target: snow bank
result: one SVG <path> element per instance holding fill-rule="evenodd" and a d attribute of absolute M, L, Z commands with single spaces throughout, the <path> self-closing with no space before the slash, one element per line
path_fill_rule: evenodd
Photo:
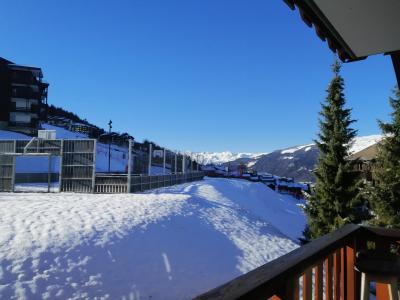
<path fill-rule="evenodd" d="M 21 133 L 14 132 L 5 130 L 0 130 L 0 139 L 5 140 L 22 140 L 31 139 L 31 137 L 23 134 Z"/>
<path fill-rule="evenodd" d="M 59 139 L 87 139 L 88 137 L 86 134 L 70 131 L 64 128 L 48 124 L 43 124 L 42 127 L 46 130 L 55 130 L 56 132 L 56 138 Z"/>
<path fill-rule="evenodd" d="M 125 299 L 188 299 L 280 256 L 298 247 L 296 239 L 301 233 L 306 220 L 295 199 L 288 196 L 278 194 L 259 183 L 251 183 L 246 181 L 222 179 L 207 179 L 202 181 L 157 190 L 150 193 L 127 195 L 53 194 L 0 194 L 0 298 L 30 299 L 35 298 L 47 299 L 84 298 Z"/>

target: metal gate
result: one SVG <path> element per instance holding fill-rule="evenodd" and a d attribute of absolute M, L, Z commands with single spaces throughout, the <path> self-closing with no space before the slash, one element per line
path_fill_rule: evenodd
<path fill-rule="evenodd" d="M 7 141 L 3 140 L 5 141 L 0 141 L 0 192 L 13 192 L 14 180 L 15 157 L 9 154 L 15 153 L 16 145 L 15 141 Z"/>
<path fill-rule="evenodd" d="M 96 140 L 62 140 L 61 166 L 60 187 L 60 192 L 76 192 L 89 193 L 94 192 L 95 182 L 96 150 Z"/>

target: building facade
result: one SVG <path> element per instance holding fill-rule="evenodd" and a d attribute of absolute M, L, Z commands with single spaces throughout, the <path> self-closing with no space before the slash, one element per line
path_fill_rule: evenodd
<path fill-rule="evenodd" d="M 40 129 L 41 122 L 46 120 L 47 95 L 48 91 L 48 83 L 42 82 L 43 74 L 41 68 L 18 65 L 0 57 L 0 128 L 31 134 L 35 134 L 38 129 Z"/>

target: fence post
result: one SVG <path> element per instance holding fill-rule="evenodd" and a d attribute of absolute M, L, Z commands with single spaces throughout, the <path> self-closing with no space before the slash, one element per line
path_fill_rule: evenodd
<path fill-rule="evenodd" d="M 60 148 L 60 156 L 59 173 L 59 192 L 62 192 L 62 177 L 63 163 L 63 159 L 64 145 L 64 141 L 62 138 Z"/>
<path fill-rule="evenodd" d="M 148 164 L 149 162 L 148 169 L 148 173 L 149 177 L 151 174 L 152 158 L 152 145 L 150 142 L 149 149 L 149 160 Z"/>
<path fill-rule="evenodd" d="M 127 177 L 128 175 L 127 182 L 127 193 L 131 193 L 131 178 L 132 160 L 132 156 L 133 140 L 131 139 L 129 139 L 128 154 L 128 172 Z"/>
<path fill-rule="evenodd" d="M 175 151 L 175 158 L 174 162 L 175 168 L 174 166 L 175 175 L 177 172 L 177 154 Z"/>
<path fill-rule="evenodd" d="M 51 183 L 51 160 L 52 156 L 50 154 L 48 157 L 48 179 L 47 177 L 48 182 L 46 183 L 48 183 L 48 187 L 47 192 L 50 193 Z"/>
<path fill-rule="evenodd" d="M 13 155 L 12 160 L 12 172 L 11 187 L 11 191 L 14 192 L 15 190 L 15 180 L 16 164 L 16 157 L 17 156 Z M 15 139 L 14 141 L 14 153 L 18 152 L 17 151 L 17 144 L 16 146 L 17 141 Z"/>
<path fill-rule="evenodd" d="M 166 173 L 166 151 L 164 147 L 163 152 L 163 175 L 167 174 Z"/>
<path fill-rule="evenodd" d="M 95 188 L 96 170 L 96 164 L 97 146 L 97 141 L 95 138 L 93 141 L 93 162 L 92 183 L 92 193 L 95 193 Z"/>

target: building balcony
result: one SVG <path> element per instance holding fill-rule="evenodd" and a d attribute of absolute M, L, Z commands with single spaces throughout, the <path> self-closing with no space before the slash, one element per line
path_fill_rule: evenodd
<path fill-rule="evenodd" d="M 47 97 L 47 93 L 35 92 L 32 90 L 13 90 L 11 94 L 11 98 L 15 98 L 30 99 L 42 100 L 46 98 Z"/>
<path fill-rule="evenodd" d="M 37 128 L 39 124 L 38 120 L 34 119 L 29 122 L 11 121 L 8 122 L 8 126 L 10 127 L 23 128 L 28 128 L 26 127 L 33 128 Z"/>
<path fill-rule="evenodd" d="M 325 299 L 360 299 L 362 290 L 364 291 L 363 299 L 367 299 L 370 292 L 368 283 L 367 289 L 363 289 L 361 274 L 355 267 L 361 265 L 361 254 L 372 250 L 377 256 L 385 258 L 393 256 L 399 261 L 399 252 L 400 230 L 361 226 L 350 224 L 338 230 L 313 241 L 285 255 L 262 266 L 227 283 L 195 298 L 199 300 L 234 299 L 271 299 L 275 300 L 282 299 L 314 299 L 318 300 Z M 376 291 L 377 299 L 390 299 L 390 285 L 383 281 L 384 276 L 376 278 Z M 379 264 L 375 262 L 366 267 L 371 268 L 377 268 L 380 274 L 386 274 L 388 269 L 394 269 L 395 265 L 391 265 L 386 262 Z"/>
<path fill-rule="evenodd" d="M 21 107 L 17 107 L 15 103 L 12 103 L 10 108 L 10 112 L 22 112 L 31 113 L 35 113 L 37 114 L 41 112 L 40 105 L 33 105 Z"/>
<path fill-rule="evenodd" d="M 16 85 L 21 85 L 36 86 L 40 85 L 41 81 L 36 79 L 37 78 L 31 77 L 13 77 L 11 80 L 11 84 Z"/>

